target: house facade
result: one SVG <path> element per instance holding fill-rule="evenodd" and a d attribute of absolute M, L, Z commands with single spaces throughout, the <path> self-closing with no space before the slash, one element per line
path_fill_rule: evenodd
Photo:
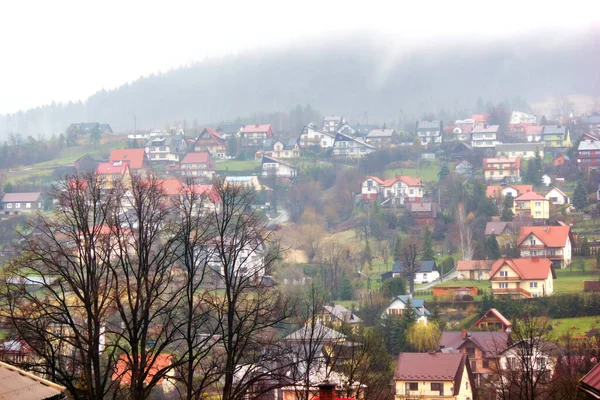
<path fill-rule="evenodd" d="M 128 162 L 131 173 L 135 175 L 144 175 L 147 173 L 151 172 L 150 168 L 147 162 L 145 150 L 141 148 L 137 149 L 118 149 L 112 150 L 109 159 L 110 162 Z"/>
<path fill-rule="evenodd" d="M 439 279 L 440 275 L 435 261 L 431 260 L 425 260 L 421 261 L 418 261 L 419 266 L 417 271 L 415 272 L 414 281 L 417 284 L 428 283 Z M 384 273 L 381 275 L 382 281 L 399 276 L 403 276 L 404 272 L 404 269 L 401 261 L 396 261 L 393 265 L 392 270 Z"/>
<path fill-rule="evenodd" d="M 114 188 L 118 183 L 125 188 L 131 188 L 132 181 L 130 168 L 128 162 L 118 161 L 112 162 L 100 163 L 97 168 L 96 172 L 100 179 L 102 179 L 101 186 L 102 189 L 106 190 Z"/>
<path fill-rule="evenodd" d="M 570 226 L 529 226 L 520 228 L 517 244 L 521 257 L 545 257 L 551 260 L 555 268 L 565 268 L 571 263 L 572 255 L 572 246 L 573 240 Z"/>
<path fill-rule="evenodd" d="M 187 147 L 184 136 L 180 135 L 171 135 L 167 136 L 153 136 L 145 143 L 145 151 L 147 158 L 151 164 L 179 162 L 183 157 L 187 151 Z"/>
<path fill-rule="evenodd" d="M 24 193 L 6 193 L 2 199 L 2 204 L 4 215 L 17 215 L 25 213 L 32 213 L 43 209 L 43 200 L 40 192 L 28 192 Z"/>
<path fill-rule="evenodd" d="M 510 194 L 513 198 L 517 198 L 519 196 L 533 191 L 533 185 L 527 184 L 521 185 L 507 185 L 503 186 L 499 185 L 488 185 L 486 189 L 486 196 L 490 198 L 497 199 L 501 199 L 506 196 Z"/>
<path fill-rule="evenodd" d="M 397 133 L 395 129 L 374 129 L 369 132 L 366 137 L 366 142 L 378 148 L 383 148 L 388 147 L 397 140 Z"/>
<path fill-rule="evenodd" d="M 556 125 L 545 125 L 542 130 L 541 141 L 545 148 L 550 149 L 556 149 L 567 148 L 571 147 L 570 131 L 567 126 Z"/>
<path fill-rule="evenodd" d="M 318 322 L 322 325 L 337 327 L 347 323 L 353 329 L 358 329 L 362 321 L 355 313 L 338 304 L 333 304 L 324 306 L 319 310 L 316 316 Z"/>
<path fill-rule="evenodd" d="M 249 147 L 263 147 L 265 140 L 273 137 L 274 135 L 273 130 L 271 124 L 251 124 L 243 127 L 240 133 L 243 141 L 244 146 Z"/>
<path fill-rule="evenodd" d="M 401 317 L 407 307 L 408 302 L 414 310 L 418 318 L 418 322 L 427 324 L 427 319 L 430 314 L 430 312 L 424 307 L 424 299 L 414 298 L 410 295 L 400 295 L 391 300 L 384 313 L 384 315 L 391 317 Z"/>
<path fill-rule="evenodd" d="M 522 159 L 531 159 L 535 158 L 536 151 L 538 151 L 542 159 L 544 156 L 544 150 L 542 145 L 537 143 L 506 143 L 502 144 L 496 144 L 496 157 L 518 157 Z"/>
<path fill-rule="evenodd" d="M 322 130 L 326 132 L 333 133 L 335 133 L 338 129 L 345 121 L 345 120 L 343 116 L 335 115 L 330 115 L 332 116 L 327 116 L 323 118 L 323 125 Z"/>
<path fill-rule="evenodd" d="M 472 148 L 487 149 L 492 149 L 501 142 L 497 140 L 497 136 L 499 129 L 499 125 L 487 125 L 479 125 L 474 128 L 471 133 L 471 144 Z"/>
<path fill-rule="evenodd" d="M 444 122 L 437 120 L 433 121 L 416 121 L 416 128 L 415 132 L 418 137 L 423 145 L 427 145 L 431 143 L 436 144 L 442 143 L 443 123 Z"/>
<path fill-rule="evenodd" d="M 533 125 L 535 126 L 526 126 L 525 129 L 525 138 L 527 142 L 541 142 L 543 127 L 544 126 Z"/>
<path fill-rule="evenodd" d="M 518 158 L 483 158 L 483 164 L 484 176 L 486 181 L 498 181 L 517 182 L 521 180 L 520 174 L 521 164 L 521 160 Z"/>
<path fill-rule="evenodd" d="M 416 399 L 441 399 L 470 400 L 474 399 L 473 390 L 474 382 L 466 354 L 454 353 L 399 353 L 394 375 L 395 393 L 395 400 Z"/>
<path fill-rule="evenodd" d="M 341 133 L 336 133 L 333 149 L 333 156 L 340 158 L 350 158 L 357 159 L 362 158 L 375 151 L 375 147 L 363 141 Z"/>
<path fill-rule="evenodd" d="M 372 176 L 366 178 L 361 185 L 361 192 L 363 200 L 374 200 L 383 201 L 387 200 L 396 205 L 403 205 L 403 204 L 417 201 L 423 198 L 423 192 L 424 186 L 422 182 L 419 178 L 415 178 L 408 176 L 398 176 L 385 180 Z"/>
<path fill-rule="evenodd" d="M 522 298 L 543 297 L 553 294 L 553 283 L 554 275 L 552 267 L 552 261 L 546 258 L 501 258 L 494 263 L 490 275 L 490 280 L 492 284 L 491 290 L 493 295 L 501 297 Z"/>
<path fill-rule="evenodd" d="M 220 136 L 216 129 L 212 128 L 205 128 L 200 134 L 196 140 L 194 144 L 194 151 L 199 153 L 200 152 L 208 152 L 213 159 L 226 159 L 227 153 L 227 147 L 225 139 Z"/>
<path fill-rule="evenodd" d="M 210 153 L 206 152 L 192 152 L 185 155 L 185 156 L 181 162 L 179 171 L 182 176 L 199 177 L 204 177 L 210 179 L 214 176 L 216 169 L 215 163 Z"/>
<path fill-rule="evenodd" d="M 534 192 L 529 192 L 515 198 L 513 204 L 513 211 L 514 215 L 524 216 L 533 218 L 535 220 L 545 220 L 549 219 L 549 201 L 543 196 Z"/>
<path fill-rule="evenodd" d="M 489 275 L 493 262 L 494 261 L 488 260 L 458 260 L 456 266 L 456 270 L 458 273 L 458 280 L 489 280 Z"/>
<path fill-rule="evenodd" d="M 505 317 L 495 308 L 491 308 L 484 313 L 474 324 L 474 327 L 480 330 L 485 331 L 495 331 L 508 332 L 512 327 L 512 323 Z"/>
<path fill-rule="evenodd" d="M 265 141 L 265 149 L 261 151 L 264 155 L 280 159 L 295 159 L 299 157 L 299 147 L 296 139 L 291 138 L 289 139 L 285 139 L 269 140 Z"/>
<path fill-rule="evenodd" d="M 265 155 L 262 160 L 261 173 L 262 178 L 288 178 L 290 179 L 296 177 L 297 173 L 297 167 L 281 160 L 271 157 Z"/>
<path fill-rule="evenodd" d="M 333 147 L 335 140 L 335 134 L 319 129 L 312 123 L 305 126 L 304 127 L 298 139 L 298 146 L 303 149 L 328 149 Z"/>
<path fill-rule="evenodd" d="M 578 147 L 577 160 L 580 167 L 586 170 L 592 169 L 596 169 L 600 168 L 600 141 L 592 140 L 582 140 Z"/>
<path fill-rule="evenodd" d="M 555 205 L 561 205 L 568 204 L 570 203 L 569 198 L 563 191 L 556 187 L 553 187 L 545 196 L 545 198 L 551 203 Z"/>

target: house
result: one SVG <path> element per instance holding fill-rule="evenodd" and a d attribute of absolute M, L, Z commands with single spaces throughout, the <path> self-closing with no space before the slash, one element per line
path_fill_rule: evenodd
<path fill-rule="evenodd" d="M 567 126 L 555 125 L 545 125 L 543 127 L 541 141 L 545 148 L 552 149 L 556 149 L 567 148 L 571 147 L 571 143 L 570 132 Z"/>
<path fill-rule="evenodd" d="M 473 173 L 474 168 L 472 164 L 468 161 L 467 160 L 463 160 L 459 162 L 456 165 L 454 170 L 455 174 L 468 178 L 472 178 L 474 171 Z"/>
<path fill-rule="evenodd" d="M 200 134 L 196 140 L 194 144 L 194 152 L 208 152 L 213 159 L 226 159 L 227 153 L 227 145 L 225 139 L 221 137 L 216 129 L 212 128 L 205 128 Z"/>
<path fill-rule="evenodd" d="M 450 140 L 455 141 L 469 141 L 470 139 L 473 128 L 471 125 L 465 125 L 461 126 L 456 126 L 452 127 L 452 132 L 450 136 L 449 135 Z"/>
<path fill-rule="evenodd" d="M 492 308 L 487 311 L 474 323 L 474 327 L 483 331 L 493 331 L 510 332 L 511 326 L 512 328 L 512 323 L 506 318 L 495 308 Z"/>
<path fill-rule="evenodd" d="M 551 342 L 538 337 L 521 340 L 514 342 L 500 353 L 499 367 L 503 374 L 503 380 L 511 377 L 511 371 L 523 371 L 518 374 L 527 374 L 529 379 L 538 387 L 551 382 L 561 351 L 555 342 Z M 518 393 L 511 393 L 509 398 L 517 398 Z M 510 394 L 510 382 L 505 382 L 507 384 Z"/>
<path fill-rule="evenodd" d="M 471 135 L 471 147 L 475 149 L 479 148 L 482 149 L 492 149 L 501 142 L 497 140 L 497 137 L 499 129 L 499 125 L 485 125 L 478 125 L 472 130 Z"/>
<path fill-rule="evenodd" d="M 560 167 L 564 165 L 570 161 L 570 157 L 567 155 L 559 155 L 553 159 L 553 166 L 558 167 Z"/>
<path fill-rule="evenodd" d="M 79 174 L 95 171 L 97 167 L 99 162 L 93 158 L 89 153 L 75 160 L 73 164 L 75 168 L 75 171 Z"/>
<path fill-rule="evenodd" d="M 241 132 L 243 128 L 243 125 L 239 124 L 223 124 L 225 125 L 220 125 L 217 129 L 218 134 L 224 139 L 227 140 L 231 138 L 237 138 L 241 137 Z"/>
<path fill-rule="evenodd" d="M 366 386 L 355 380 L 352 384 L 352 392 L 355 397 L 345 398 L 337 397 L 338 392 L 342 392 L 347 395 L 349 377 L 340 372 L 334 371 L 323 362 L 308 371 L 308 380 L 310 383 L 308 397 L 306 397 L 306 375 L 299 376 L 297 382 L 273 390 L 273 395 L 267 394 L 257 398 L 261 400 L 273 399 L 290 400 L 296 400 L 299 398 L 314 400 L 364 400 L 364 394 Z M 299 368 L 294 368 L 294 370 L 305 369 L 301 367 Z M 293 362 L 290 359 L 289 363 Z"/>
<path fill-rule="evenodd" d="M 509 133 L 512 135 L 517 135 L 520 137 L 525 138 L 525 132 L 527 127 L 529 126 L 533 126 L 533 124 L 531 123 L 517 123 L 515 124 L 509 123 L 508 128 Z"/>
<path fill-rule="evenodd" d="M 118 182 L 125 188 L 131 188 L 132 183 L 129 162 L 116 161 L 114 162 L 108 162 L 100 163 L 97 168 L 96 173 L 102 181 L 100 186 L 105 190 L 114 188 L 116 183 Z"/>
<path fill-rule="evenodd" d="M 527 142 L 540 142 L 542 137 L 543 126 L 539 126 L 535 125 L 536 126 L 529 126 L 525 127 L 525 135 Z"/>
<path fill-rule="evenodd" d="M 437 218 L 438 204 L 433 202 L 425 202 L 422 201 L 418 202 L 411 202 L 406 204 L 406 208 L 416 220 L 423 219 L 433 219 Z"/>
<path fill-rule="evenodd" d="M 483 164 L 484 176 L 486 181 L 499 181 L 516 182 L 520 181 L 521 160 L 518 158 L 483 158 Z"/>
<path fill-rule="evenodd" d="M 553 294 L 553 287 L 554 271 L 552 267 L 552 261 L 546 258 L 535 258 L 501 258 L 494 262 L 490 275 L 490 280 L 492 284 L 491 290 L 493 295 L 503 297 L 523 298 L 542 297 Z"/>
<path fill-rule="evenodd" d="M 423 198 L 423 190 L 424 186 L 421 179 L 408 176 L 398 176 L 385 180 L 375 177 L 369 176 L 361 183 L 361 192 L 363 200 L 375 200 L 387 202 L 391 204 L 398 205 L 417 201 Z"/>
<path fill-rule="evenodd" d="M 588 395 L 592 399 L 600 399 L 600 363 L 594 366 L 585 376 L 580 379 L 578 387 L 578 390 Z"/>
<path fill-rule="evenodd" d="M 470 400 L 474 398 L 473 386 L 475 382 L 472 375 L 467 354 L 451 353 L 399 353 L 394 375 L 395 391 L 395 400 L 428 398 Z"/>
<path fill-rule="evenodd" d="M 271 124 L 251 124 L 243 127 L 241 131 L 241 136 L 243 140 L 244 146 L 249 147 L 262 147 L 266 139 L 271 139 L 274 135 L 273 130 Z"/>
<path fill-rule="evenodd" d="M 514 198 L 519 196 L 533 191 L 533 185 L 527 184 L 516 185 L 507 185 L 503 186 L 499 185 L 488 185 L 486 189 L 486 197 L 500 200 L 510 194 Z"/>
<path fill-rule="evenodd" d="M 147 385 L 154 379 L 157 374 L 164 374 L 164 376 L 159 379 L 156 385 L 165 393 L 171 393 L 175 388 L 175 370 L 169 368 L 173 361 L 172 355 L 168 354 L 159 354 L 156 357 L 152 366 L 150 367 L 144 380 Z M 127 354 L 122 354 L 118 359 L 116 363 L 112 378 L 113 381 L 118 381 L 121 387 L 131 386 L 132 376 L 129 357 Z"/>
<path fill-rule="evenodd" d="M 247 188 L 252 188 L 256 190 L 265 190 L 264 186 L 260 182 L 257 176 L 252 175 L 250 176 L 229 176 L 225 177 L 225 183 L 233 185 L 238 185 Z"/>
<path fill-rule="evenodd" d="M 472 114 L 470 120 L 472 120 L 474 125 L 473 124 L 474 127 L 479 126 L 481 126 L 486 125 L 489 117 L 489 114 Z"/>
<path fill-rule="evenodd" d="M 347 336 L 339 332 L 324 325 L 318 324 L 313 325 L 307 324 L 301 328 L 285 337 L 283 340 L 288 343 L 303 343 L 308 341 L 317 339 L 320 343 L 337 343 L 347 341 Z"/>
<path fill-rule="evenodd" d="M 150 171 L 146 158 L 146 154 L 144 148 L 138 149 L 118 149 L 112 150 L 109 159 L 110 162 L 125 162 L 129 163 L 129 167 L 132 174 L 137 175 L 143 175 Z"/>
<path fill-rule="evenodd" d="M 358 130 L 347 122 L 345 122 L 340 125 L 339 126 L 335 132 L 336 133 L 342 133 L 351 136 L 358 137 Z M 361 137 L 365 138 L 369 131 L 378 127 L 374 125 L 374 127 L 361 136 Z"/>
<path fill-rule="evenodd" d="M 270 178 L 274 177 L 281 178 L 292 178 L 296 177 L 297 173 L 297 167 L 278 159 L 264 155 L 262 160 L 261 171 L 261 176 L 264 178 Z"/>
<path fill-rule="evenodd" d="M 556 187 L 553 187 L 545 196 L 545 198 L 553 204 L 556 205 L 570 204 L 569 198 L 563 191 Z"/>
<path fill-rule="evenodd" d="M 356 124 L 352 126 L 352 128 L 355 132 L 351 135 L 353 136 L 365 139 L 368 134 L 371 131 L 379 128 L 379 126 L 374 124 Z M 337 132 L 340 133 L 349 134 L 344 130 L 344 126 L 347 124 L 342 124 L 340 128 L 339 128 Z"/>
<path fill-rule="evenodd" d="M 150 138 L 145 144 L 145 151 L 150 164 L 175 162 L 179 162 L 187 150 L 187 145 L 185 141 L 185 137 L 181 135 L 166 135 L 162 136 L 155 136 Z"/>
<path fill-rule="evenodd" d="M 5 215 L 11 215 L 9 214 L 18 215 L 24 213 L 32 213 L 43 209 L 43 199 L 40 192 L 24 192 L 22 193 L 6 193 L 2 199 L 2 206 Z"/>
<path fill-rule="evenodd" d="M 506 234 L 513 233 L 513 225 L 511 222 L 501 221 L 490 221 L 486 223 L 485 232 L 485 236 L 489 236 L 493 234 L 500 236 Z"/>
<path fill-rule="evenodd" d="M 287 139 L 267 139 L 264 145 L 264 149 L 256 153 L 261 153 L 259 159 L 263 155 L 280 159 L 289 159 L 294 158 L 294 159 L 299 157 L 299 147 L 296 139 L 292 138 Z"/>
<path fill-rule="evenodd" d="M 590 115 L 580 118 L 579 125 L 585 127 L 588 133 L 595 135 L 600 135 L 600 112 L 596 111 Z"/>
<path fill-rule="evenodd" d="M 358 328 L 362 320 L 355 314 L 341 305 L 337 304 L 331 304 L 333 305 L 322 306 L 316 317 L 319 324 L 328 325 L 335 327 L 339 327 L 343 324 L 347 324 L 353 328 Z"/>
<path fill-rule="evenodd" d="M 95 135 L 99 136 L 108 134 L 112 134 L 113 132 L 109 124 L 101 124 L 97 122 L 86 123 L 80 122 L 82 123 L 74 123 L 70 124 L 66 131 L 67 134 L 86 135 Z"/>
<path fill-rule="evenodd" d="M 427 319 L 430 313 L 424 306 L 424 300 L 419 298 L 414 298 L 410 295 L 400 295 L 391 300 L 384 313 L 384 315 L 396 317 L 401 317 L 409 302 L 411 306 L 415 312 L 418 318 L 418 322 L 427 324 Z"/>
<path fill-rule="evenodd" d="M 544 150 L 542 145 L 538 143 L 506 143 L 502 144 L 496 144 L 496 157 L 518 157 L 522 159 L 534 159 L 536 155 L 536 151 L 539 152 L 541 158 L 545 157 L 544 156 Z"/>
<path fill-rule="evenodd" d="M 323 125 L 322 130 L 331 133 L 335 133 L 340 126 L 342 124 L 346 121 L 345 120 L 343 116 L 331 115 L 332 116 L 327 116 L 323 118 Z"/>
<path fill-rule="evenodd" d="M 48 380 L 39 377 L 31 373 L 4 362 L 0 362 L 0 399 L 34 400 L 59 400 L 68 399 L 67 394 L 66 387 L 56 384 Z"/>
<path fill-rule="evenodd" d="M 458 353 L 468 357 L 468 362 L 475 381 L 480 386 L 488 376 L 495 373 L 501 353 L 509 346 L 510 342 L 509 333 L 504 331 L 474 331 L 470 332 L 464 329 L 461 331 L 444 331 L 440 340 L 440 350 L 444 353 L 449 354 Z"/>
<path fill-rule="evenodd" d="M 204 177 L 210 179 L 214 176 L 216 169 L 215 163 L 210 153 L 206 152 L 192 152 L 187 154 L 186 154 L 180 163 L 180 173 L 182 176 L 199 177 Z"/>
<path fill-rule="evenodd" d="M 333 153 L 334 157 L 343 158 L 362 158 L 376 150 L 375 147 L 359 139 L 340 133 L 336 133 L 333 148 Z"/>
<path fill-rule="evenodd" d="M 580 167 L 586 170 L 593 169 L 598 169 L 600 166 L 600 141 L 590 140 L 582 140 L 578 146 L 577 161 Z"/>
<path fill-rule="evenodd" d="M 457 127 L 470 127 L 471 129 L 475 127 L 476 123 L 477 122 L 473 119 L 469 118 L 468 119 L 460 120 L 456 120 L 453 124 Z"/>
<path fill-rule="evenodd" d="M 458 260 L 456 266 L 456 270 L 458 273 L 458 280 L 489 280 L 489 275 L 493 262 L 494 261 L 488 260 Z"/>
<path fill-rule="evenodd" d="M 418 271 L 415 274 L 415 278 L 414 282 L 417 284 L 432 282 L 439 279 L 440 275 L 437 268 L 435 261 L 431 260 L 426 260 L 422 261 L 418 261 L 419 265 Z M 393 265 L 392 270 L 382 274 L 382 281 L 392 278 L 404 275 L 404 269 L 401 261 L 396 261 Z"/>
<path fill-rule="evenodd" d="M 332 148 L 334 144 L 335 140 L 335 134 L 318 129 L 314 124 L 310 123 L 304 127 L 298 139 L 298 144 L 300 148 L 305 149 L 325 149 Z"/>
<path fill-rule="evenodd" d="M 534 192 L 529 192 L 515 198 L 513 204 L 513 211 L 514 215 L 517 215 L 530 217 L 536 220 L 545 220 L 549 219 L 549 201 L 543 196 Z"/>
<path fill-rule="evenodd" d="M 378 148 L 389 147 L 392 143 L 397 141 L 398 136 L 395 129 L 374 129 L 369 132 L 366 137 L 366 142 Z"/>
<path fill-rule="evenodd" d="M 535 115 L 515 110 L 513 110 L 511 114 L 510 120 L 509 124 L 519 124 L 517 123 L 533 124 L 535 125 L 537 121 L 537 117 Z"/>
<path fill-rule="evenodd" d="M 438 144 L 442 143 L 443 122 L 439 120 L 432 121 L 416 121 L 416 127 L 415 134 L 420 138 L 421 144 L 426 145 L 431 143 Z"/>
<path fill-rule="evenodd" d="M 519 236 L 517 242 L 521 257 L 545 257 L 552 260 L 554 268 L 564 268 L 571 263 L 573 238 L 570 226 L 527 226 L 520 228 Z"/>

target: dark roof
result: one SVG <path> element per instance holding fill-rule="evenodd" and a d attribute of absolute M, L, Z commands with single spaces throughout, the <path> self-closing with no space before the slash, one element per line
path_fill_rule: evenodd
<path fill-rule="evenodd" d="M 420 268 L 418 272 L 429 273 L 434 271 L 435 269 L 437 272 L 437 267 L 435 261 L 431 260 L 426 260 L 428 261 L 418 261 L 420 264 Z M 393 265 L 392 272 L 395 273 L 400 273 L 404 272 L 401 261 L 396 261 Z"/>
<path fill-rule="evenodd" d="M 243 126 L 242 124 L 225 124 L 219 126 L 218 131 L 228 135 L 231 135 L 236 134 L 240 132 Z"/>
<path fill-rule="evenodd" d="M 543 128 L 542 135 L 547 134 L 561 134 L 566 135 L 567 131 L 567 126 L 557 125 L 544 125 Z"/>
<path fill-rule="evenodd" d="M 421 298 L 414 298 L 410 295 L 401 295 L 393 298 L 390 302 L 388 308 L 394 301 L 398 300 L 406 305 L 410 301 L 411 305 L 414 309 L 416 313 L 419 317 L 424 315 L 427 316 L 431 313 L 424 307 L 425 301 Z M 424 309 L 422 313 L 420 309 Z"/>
<path fill-rule="evenodd" d="M 0 362 L 0 400 L 16 399 L 23 400 L 34 400 L 59 399 L 66 398 L 65 391 L 65 387 L 56 384 L 50 381 L 41 378 L 4 362 Z"/>
<path fill-rule="evenodd" d="M 600 364 L 598 364 L 593 368 L 580 380 L 579 389 L 591 395 L 597 396 L 595 397 L 600 399 Z"/>
<path fill-rule="evenodd" d="M 436 129 L 441 131 L 442 129 L 442 122 L 438 120 L 433 120 L 435 121 L 417 121 L 416 128 L 418 130 L 429 130 Z"/>
<path fill-rule="evenodd" d="M 156 136 L 149 138 L 144 147 L 157 146 L 180 146 L 183 141 L 183 135 L 165 135 L 163 136 Z"/>
<path fill-rule="evenodd" d="M 394 378 L 395 380 L 416 381 L 454 381 L 454 396 L 460 393 L 462 377 L 466 364 L 467 355 L 454 353 L 399 353 Z"/>
<path fill-rule="evenodd" d="M 491 331 L 480 331 L 466 332 L 466 338 L 462 339 L 463 332 L 459 331 L 444 331 L 440 343 L 440 348 L 458 350 L 468 343 L 471 343 L 483 351 L 486 357 L 495 357 L 506 349 L 509 343 L 509 332 Z"/>

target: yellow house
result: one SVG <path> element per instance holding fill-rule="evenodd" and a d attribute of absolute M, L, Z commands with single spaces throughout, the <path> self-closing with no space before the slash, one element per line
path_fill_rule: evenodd
<path fill-rule="evenodd" d="M 541 141 L 545 148 L 566 148 L 571 147 L 570 131 L 567 126 L 555 125 L 547 125 L 543 127 L 541 138 Z"/>
<path fill-rule="evenodd" d="M 131 188 L 132 183 L 131 178 L 131 173 L 129 165 L 129 162 L 119 161 L 115 161 L 113 162 L 103 162 L 98 165 L 96 172 L 99 178 L 102 179 L 102 189 L 110 189 L 114 188 L 116 182 L 121 182 L 124 188 Z"/>
<path fill-rule="evenodd" d="M 515 158 L 483 158 L 483 165 L 484 175 L 486 181 L 506 181 L 515 182 L 520 181 L 520 173 L 521 159 L 517 157 Z"/>
<path fill-rule="evenodd" d="M 394 375 L 395 387 L 395 400 L 408 399 L 440 399 L 473 400 L 473 378 L 468 361 L 468 354 L 454 353 L 400 353 Z"/>
<path fill-rule="evenodd" d="M 552 262 L 546 258 L 501 258 L 495 262 L 490 273 L 490 280 L 492 284 L 492 293 L 496 296 L 504 296 L 518 298 L 527 298 L 547 296 L 553 294 L 553 286 L 554 272 L 552 268 Z"/>
<path fill-rule="evenodd" d="M 514 199 L 513 206 L 513 214 L 521 216 L 528 216 L 534 219 L 541 220 L 549 219 L 549 200 L 542 196 L 534 192 L 529 192 L 521 195 Z"/>
<path fill-rule="evenodd" d="M 356 331 L 360 325 L 361 319 L 351 311 L 340 305 L 332 304 L 333 305 L 323 306 L 316 316 L 318 323 L 323 325 L 332 326 L 336 328 L 346 324 L 351 327 L 353 331 Z"/>

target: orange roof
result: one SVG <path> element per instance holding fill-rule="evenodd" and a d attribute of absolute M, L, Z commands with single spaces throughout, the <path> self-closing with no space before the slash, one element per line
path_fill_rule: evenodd
<path fill-rule="evenodd" d="M 538 200 L 545 200 L 547 199 L 543 196 L 535 192 L 529 192 L 523 194 L 519 196 L 514 200 L 519 201 Z"/>
<path fill-rule="evenodd" d="M 273 136 L 273 132 L 272 127 L 270 124 L 253 124 L 249 125 L 245 125 L 241 132 L 248 133 L 260 133 L 265 132 L 267 133 L 267 137 L 271 137 Z"/>
<path fill-rule="evenodd" d="M 116 162 L 108 162 L 100 163 L 97 168 L 97 174 L 102 175 L 115 174 L 124 175 L 129 169 L 129 162 L 124 162 L 118 161 Z"/>
<path fill-rule="evenodd" d="M 217 143 L 222 144 L 224 143 L 224 139 L 220 136 L 216 129 L 207 127 L 201 133 L 196 140 L 196 142 L 201 139 L 202 133 L 206 132 L 210 135 L 212 139 L 216 141 Z"/>
<path fill-rule="evenodd" d="M 185 157 L 181 160 L 180 164 L 184 164 L 205 163 L 208 170 L 216 169 L 212 158 L 208 152 L 192 152 L 185 155 Z"/>
<path fill-rule="evenodd" d="M 185 184 L 178 179 L 167 179 L 163 180 L 158 180 L 162 187 L 166 195 L 178 195 L 186 193 L 189 193 L 190 187 Z M 196 194 L 206 194 L 209 200 L 213 203 L 221 203 L 221 198 L 219 194 L 213 185 L 207 184 L 201 185 L 196 183 L 193 187 Z"/>
<path fill-rule="evenodd" d="M 533 185 L 509 185 L 505 186 L 495 185 L 489 185 L 486 189 L 486 196 L 493 198 L 497 196 L 501 193 L 503 189 L 508 188 L 512 188 L 516 190 L 519 195 L 529 192 L 533 192 Z"/>
<path fill-rule="evenodd" d="M 489 116 L 489 114 L 472 114 L 471 119 L 472 119 L 477 122 L 486 122 Z"/>
<path fill-rule="evenodd" d="M 546 258 L 500 258 L 493 265 L 490 274 L 491 279 L 504 265 L 508 265 L 522 280 L 531 280 L 536 279 L 545 280 L 551 272 L 552 262 Z"/>
<path fill-rule="evenodd" d="M 111 162 L 120 161 L 129 162 L 131 169 L 142 169 L 145 157 L 145 152 L 143 148 L 139 149 L 135 149 L 118 149 L 112 150 L 109 160 Z"/>
<path fill-rule="evenodd" d="M 493 308 L 491 308 L 482 315 L 474 324 L 474 326 L 476 326 L 491 313 L 492 314 L 498 319 L 507 327 L 511 327 L 512 323 L 501 314 L 497 309 Z"/>
<path fill-rule="evenodd" d="M 376 177 L 370 176 L 367 177 L 366 180 L 370 179 L 373 180 L 382 186 L 387 187 L 391 186 L 398 181 L 402 181 L 408 186 L 421 186 L 422 184 L 421 179 L 402 175 L 404 176 L 396 176 L 392 178 L 389 178 L 385 180 L 381 180 L 381 179 Z"/>
<path fill-rule="evenodd" d="M 182 192 L 184 186 L 182 182 L 178 179 L 165 179 L 163 180 L 157 180 L 158 182 L 162 187 L 166 195 L 170 195 L 179 194 Z"/>
<path fill-rule="evenodd" d="M 528 236 L 532 234 L 548 247 L 564 247 L 566 244 L 570 234 L 571 228 L 570 226 L 528 226 L 520 228 L 519 238 L 517 244 L 520 245 Z"/>
<path fill-rule="evenodd" d="M 120 380 L 120 386 L 127 386 L 131 384 L 131 372 L 129 365 L 128 357 L 126 354 L 122 354 L 117 361 L 112 377 L 112 381 Z M 153 364 L 149 369 L 144 383 L 149 384 L 157 373 L 164 372 L 163 370 L 171 365 L 172 361 L 172 356 L 169 354 L 159 354 L 155 359 Z M 163 383 L 163 378 L 160 378 L 157 383 L 159 385 Z M 150 356 L 150 361 L 152 361 L 152 356 Z"/>
<path fill-rule="evenodd" d="M 537 134 L 541 135 L 543 128 L 543 126 L 538 126 L 532 125 L 534 126 L 528 126 L 525 128 L 525 132 L 529 134 Z"/>
<path fill-rule="evenodd" d="M 483 158 L 483 170 L 498 170 L 494 167 L 488 167 L 487 164 L 514 164 L 509 166 L 503 165 L 502 169 L 509 170 L 520 170 L 520 158 Z"/>

